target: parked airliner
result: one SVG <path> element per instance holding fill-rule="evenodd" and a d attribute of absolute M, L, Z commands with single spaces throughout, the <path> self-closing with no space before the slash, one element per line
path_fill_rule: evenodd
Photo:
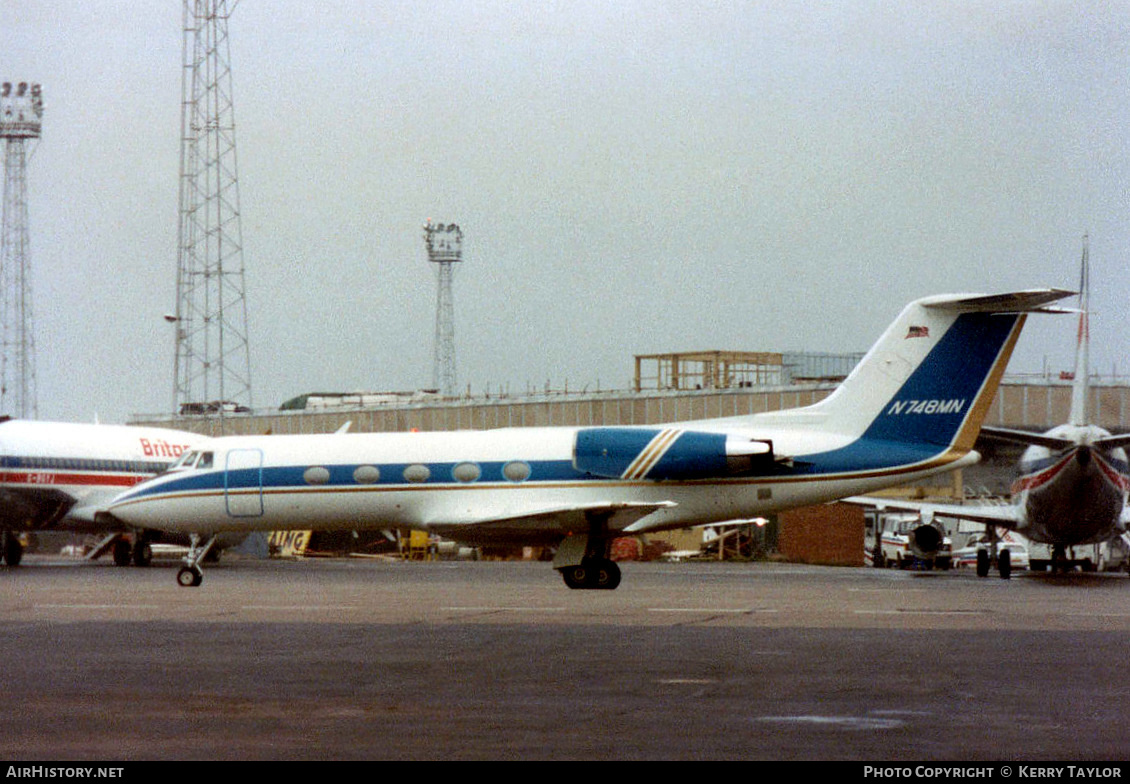
<path fill-rule="evenodd" d="M 924 552 L 934 549 L 942 536 L 934 517 L 963 519 L 984 523 L 992 535 L 995 526 L 1015 531 L 1032 541 L 1052 545 L 1052 571 L 1070 568 L 1065 555 L 1067 547 L 1103 542 L 1125 531 L 1129 520 L 1126 501 L 1130 480 L 1125 446 L 1130 445 L 1130 434 L 1116 436 L 1090 423 L 1088 410 L 1089 340 L 1089 250 L 1086 236 L 1083 249 L 1076 356 L 1069 421 L 1043 433 L 984 426 L 982 435 L 1029 445 L 1020 459 L 1020 476 L 1011 487 L 1013 504 L 1001 506 L 929 504 L 871 499 L 852 499 L 878 508 L 919 511 L 925 524 L 916 530 L 917 547 Z M 1001 577 L 1008 578 L 1012 570 L 1007 546 L 1002 546 L 994 557 Z M 977 575 L 987 576 L 994 560 L 992 549 L 978 552 Z"/>
<path fill-rule="evenodd" d="M 148 563 L 151 553 L 147 532 L 137 531 L 132 545 L 125 526 L 94 521 L 95 511 L 124 490 L 166 469 L 205 437 L 171 429 L 95 424 L 82 424 L 13 419 L 0 417 L 0 559 L 9 566 L 18 566 L 24 551 L 18 533 L 39 530 L 72 530 L 106 534 L 105 546 L 113 548 L 116 563 Z"/>
<path fill-rule="evenodd" d="M 133 487 L 110 504 L 105 514 L 123 525 L 191 533 L 194 543 L 177 578 L 181 585 L 201 584 L 200 564 L 220 531 L 241 530 L 400 528 L 424 529 L 466 543 L 506 542 L 557 546 L 554 565 L 570 588 L 616 588 L 621 572 L 608 555 L 614 537 L 763 515 L 907 482 L 976 462 L 973 444 L 1027 315 L 1071 293 L 1046 289 L 995 295 L 941 295 L 910 303 L 834 394 L 811 406 L 787 411 L 658 426 L 513 428 L 484 431 L 221 437 L 190 452 L 166 474 Z"/>

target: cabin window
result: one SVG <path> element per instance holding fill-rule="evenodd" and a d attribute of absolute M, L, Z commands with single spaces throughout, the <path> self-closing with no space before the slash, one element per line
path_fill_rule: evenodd
<path fill-rule="evenodd" d="M 477 464 L 470 462 L 463 462 L 456 465 L 453 469 L 452 474 L 455 479 L 460 482 L 467 483 L 477 481 L 481 475 L 481 469 Z"/>
<path fill-rule="evenodd" d="M 359 484 L 373 484 L 378 482 L 380 478 L 380 471 L 376 466 L 368 465 L 362 465 L 355 469 L 353 476 L 354 480 Z"/>
<path fill-rule="evenodd" d="M 322 485 L 328 483 L 330 478 L 330 473 L 327 468 L 319 466 L 309 467 L 304 473 L 303 478 L 307 484 L 314 485 Z"/>
<path fill-rule="evenodd" d="M 405 468 L 403 474 L 405 480 L 414 483 L 422 483 L 427 481 L 430 477 L 430 471 L 427 466 L 420 464 L 412 464 Z"/>
<path fill-rule="evenodd" d="M 531 473 L 531 469 L 528 463 L 521 461 L 510 461 L 503 466 L 502 472 L 504 477 L 508 480 L 514 482 L 521 482 L 527 480 Z"/>

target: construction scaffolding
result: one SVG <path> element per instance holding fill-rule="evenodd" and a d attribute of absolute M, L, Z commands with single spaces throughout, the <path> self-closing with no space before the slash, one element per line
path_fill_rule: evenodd
<path fill-rule="evenodd" d="M 740 351 L 699 351 L 641 355 L 635 355 L 634 391 L 665 390 L 693 391 L 755 388 L 803 383 L 835 383 L 844 379 L 863 356 L 859 354 L 834 354 L 751 352 Z"/>

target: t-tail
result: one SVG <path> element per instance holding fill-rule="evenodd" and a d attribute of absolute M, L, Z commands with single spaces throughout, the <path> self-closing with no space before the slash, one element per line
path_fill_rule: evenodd
<path fill-rule="evenodd" d="M 820 414 L 820 427 L 849 437 L 857 448 L 850 448 L 852 460 L 858 460 L 864 447 L 874 460 L 885 463 L 900 454 L 911 462 L 915 453 L 937 453 L 951 448 L 962 454 L 971 451 L 1029 312 L 1065 312 L 1045 306 L 1073 293 L 1057 289 L 1038 289 L 995 295 L 944 295 L 920 299 L 908 305 L 834 394 L 803 411 Z"/>

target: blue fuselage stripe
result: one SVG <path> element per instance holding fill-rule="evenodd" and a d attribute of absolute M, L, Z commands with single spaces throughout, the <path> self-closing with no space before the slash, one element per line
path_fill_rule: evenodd
<path fill-rule="evenodd" d="M 354 477 L 359 464 L 324 465 L 329 475 L 327 481 L 311 484 L 306 478 L 307 466 L 263 467 L 259 485 L 260 469 L 216 470 L 188 470 L 182 476 L 139 487 L 122 497 L 138 498 L 150 495 L 177 493 L 222 492 L 229 489 L 256 489 L 260 487 L 265 491 L 330 488 L 338 489 L 368 487 L 387 489 L 442 485 L 469 486 L 486 483 L 517 485 L 620 481 L 577 470 L 570 460 L 528 461 L 531 476 L 522 482 L 511 481 L 503 475 L 503 468 L 509 461 L 476 463 L 482 472 L 474 482 L 459 482 L 452 474 L 458 462 L 426 463 L 430 475 L 424 482 L 409 482 L 404 478 L 408 463 L 377 464 L 381 476 L 378 482 L 361 483 Z M 910 463 L 924 462 L 941 456 L 938 449 L 910 448 L 900 444 L 873 444 L 869 449 L 860 444 L 856 451 L 871 454 L 866 471 L 895 468 Z M 844 467 L 833 461 L 814 463 L 801 458 L 792 466 L 776 466 L 768 472 L 750 472 L 732 475 L 734 479 L 779 479 L 843 473 Z M 858 464 L 849 468 L 850 473 L 863 470 Z"/>

